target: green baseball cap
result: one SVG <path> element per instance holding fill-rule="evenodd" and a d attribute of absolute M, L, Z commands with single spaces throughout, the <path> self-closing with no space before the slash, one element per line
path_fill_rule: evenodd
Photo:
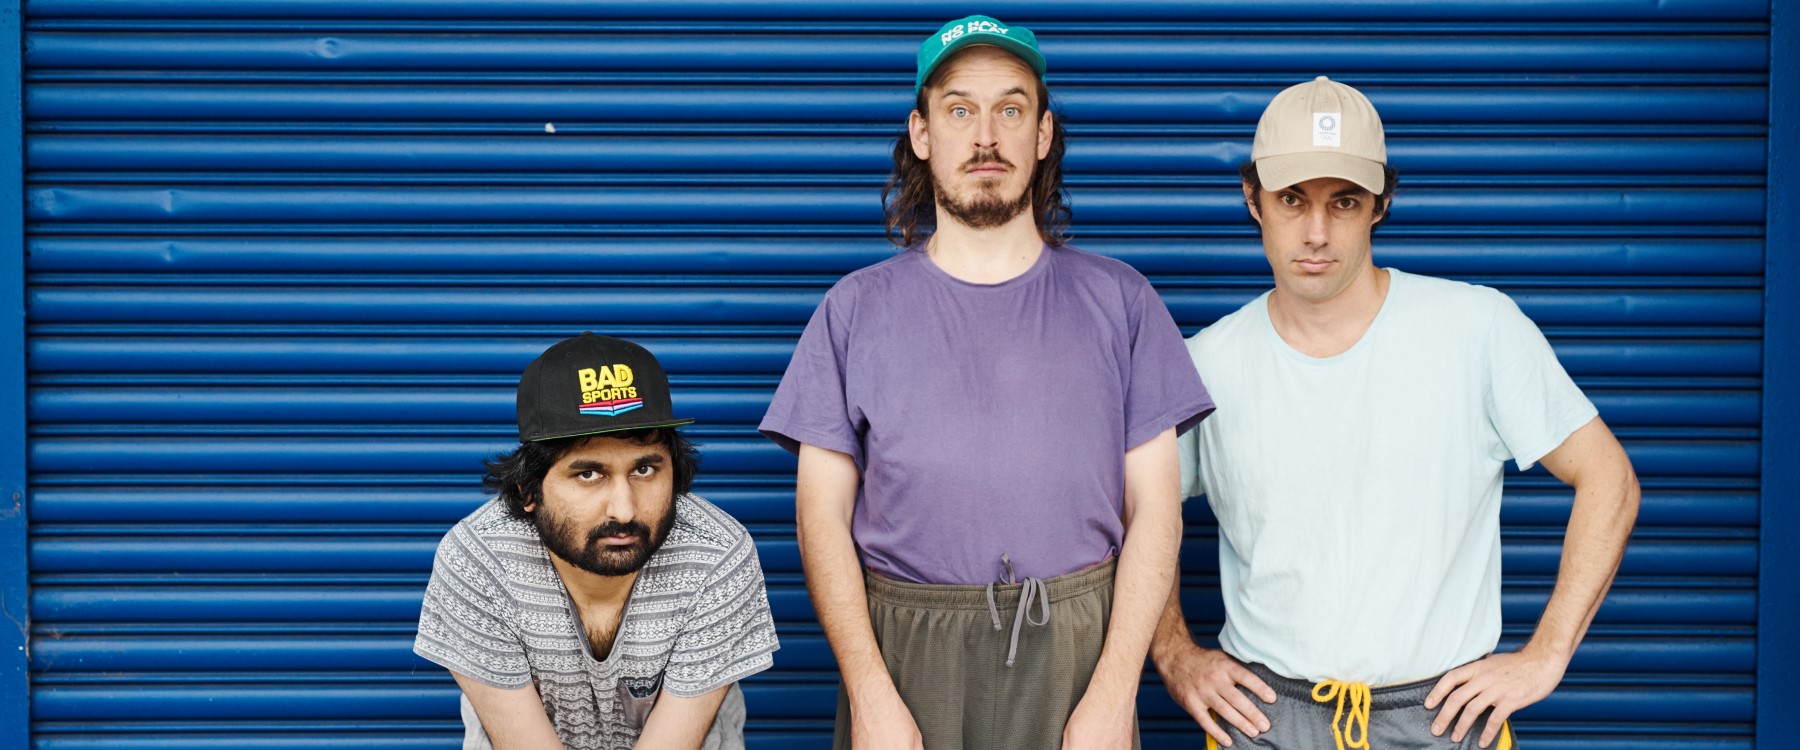
<path fill-rule="evenodd" d="M 1023 27 L 1005 25 L 994 18 L 982 15 L 974 15 L 944 24 L 937 32 L 923 41 L 919 50 L 915 94 L 920 90 L 935 68 L 956 51 L 972 45 L 990 45 L 999 47 L 1019 57 L 1031 67 L 1042 81 L 1046 68 L 1045 60 L 1038 48 L 1034 33 Z"/>

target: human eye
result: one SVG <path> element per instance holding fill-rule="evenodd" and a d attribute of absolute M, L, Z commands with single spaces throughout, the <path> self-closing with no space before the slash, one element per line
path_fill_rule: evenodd
<path fill-rule="evenodd" d="M 1298 206 L 1301 202 L 1298 196 L 1289 192 L 1278 193 L 1277 199 L 1282 205 L 1291 207 Z"/>
<path fill-rule="evenodd" d="M 1005 116 L 1009 118 L 1016 118 L 1020 117 L 1022 113 L 1022 109 L 1016 105 L 1008 105 L 1001 110 Z"/>
<path fill-rule="evenodd" d="M 599 471 L 592 469 L 585 469 L 575 473 L 574 476 L 578 481 L 589 482 L 596 481 L 603 476 Z"/>
<path fill-rule="evenodd" d="M 969 110 L 966 106 L 960 105 L 953 105 L 950 109 L 950 113 L 953 117 L 960 118 L 966 118 L 969 114 Z"/>
<path fill-rule="evenodd" d="M 631 473 L 631 477 L 642 478 L 653 476 L 659 468 L 654 465 L 645 464 L 635 467 Z"/>
<path fill-rule="evenodd" d="M 1359 205 L 1360 201 L 1353 197 L 1340 197 L 1334 204 L 1336 208 L 1347 211 L 1356 209 Z"/>

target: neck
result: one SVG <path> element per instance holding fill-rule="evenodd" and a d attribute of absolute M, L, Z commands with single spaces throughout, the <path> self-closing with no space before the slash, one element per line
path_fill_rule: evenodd
<path fill-rule="evenodd" d="M 1036 262 L 1045 245 L 1037 230 L 1032 212 L 1029 208 L 1003 225 L 988 229 L 973 229 L 951 217 L 940 207 L 937 212 L 937 227 L 926 246 L 927 255 L 940 268 L 955 278 L 974 283 L 1000 283 L 1022 274 Z"/>
<path fill-rule="evenodd" d="M 1357 343 L 1379 313 L 1388 291 L 1390 277 L 1387 271 L 1375 267 L 1371 260 L 1342 291 L 1328 298 L 1309 300 L 1284 290 L 1279 283 L 1269 299 L 1268 310 L 1271 321 L 1279 335 L 1298 350 L 1313 357 L 1327 357 L 1342 353 Z"/>
<path fill-rule="evenodd" d="M 549 556 L 555 569 L 576 604 L 581 607 L 621 605 L 628 598 L 640 570 L 619 576 L 604 576 L 593 574 L 569 563 L 550 551 Z"/>

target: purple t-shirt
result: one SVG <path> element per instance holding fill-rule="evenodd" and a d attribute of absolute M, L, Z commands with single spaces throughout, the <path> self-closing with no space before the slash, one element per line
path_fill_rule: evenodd
<path fill-rule="evenodd" d="M 1123 262 L 1064 247 L 1046 248 L 1029 271 L 992 286 L 957 280 L 916 249 L 850 274 L 833 287 L 808 323 L 760 430 L 791 452 L 804 443 L 852 455 L 863 475 L 851 529 L 865 566 L 884 577 L 921 584 L 982 584 L 1002 578 L 1001 554 L 1008 554 L 1019 577 L 1049 578 L 1102 562 L 1123 540 L 1123 453 L 1173 427 L 1184 433 L 1214 408 L 1166 307 L 1144 277 Z"/>

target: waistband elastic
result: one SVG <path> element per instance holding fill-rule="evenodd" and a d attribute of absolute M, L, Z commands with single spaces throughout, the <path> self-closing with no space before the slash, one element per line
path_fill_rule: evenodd
<path fill-rule="evenodd" d="M 1419 680 L 1370 688 L 1370 708 L 1377 711 L 1395 708 L 1415 708 L 1423 705 L 1424 699 L 1440 679 L 1440 675 Z M 1279 696 L 1301 700 L 1308 706 L 1314 703 L 1313 692 L 1314 682 L 1289 678 L 1276 674 L 1260 663 L 1247 663 L 1246 667 L 1271 687 Z M 1323 710 L 1330 710 L 1329 705 L 1319 704 Z"/>
<path fill-rule="evenodd" d="M 870 572 L 865 574 L 865 588 L 868 597 L 888 605 L 951 610 L 960 609 L 979 610 L 985 613 L 989 610 L 988 584 L 925 584 L 897 581 Z M 1112 583 L 1116 564 L 1116 558 L 1073 572 L 1043 580 L 1044 592 L 1052 603 L 1080 596 Z M 1025 586 L 1021 584 L 994 584 L 992 588 L 995 603 L 1002 607 L 1012 607 L 1016 604 Z"/>

